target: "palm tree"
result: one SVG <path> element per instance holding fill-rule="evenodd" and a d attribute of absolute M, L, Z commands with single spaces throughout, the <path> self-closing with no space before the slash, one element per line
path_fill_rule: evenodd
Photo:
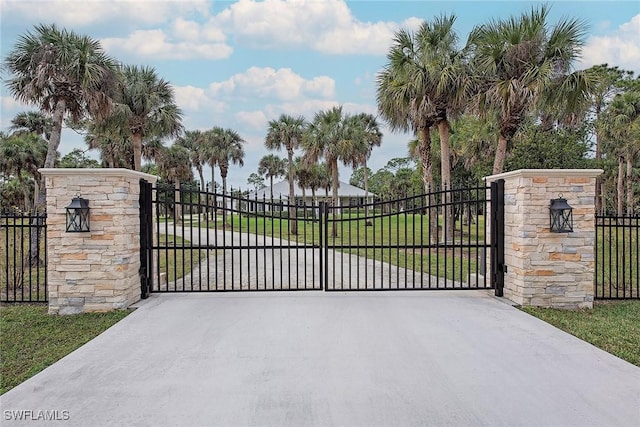
<path fill-rule="evenodd" d="M 273 182 L 274 178 L 286 175 L 285 174 L 287 169 L 286 161 L 273 154 L 269 154 L 262 157 L 260 161 L 259 160 L 258 174 L 264 176 L 269 179 L 270 185 L 270 193 L 271 211 L 273 211 L 274 196 L 273 193 Z"/>
<path fill-rule="evenodd" d="M 95 149 L 99 151 L 103 167 L 112 168 L 130 168 L 133 164 L 133 148 L 127 130 L 119 126 L 97 125 L 94 121 L 89 121 L 79 125 L 85 130 L 84 139 L 89 149 Z"/>
<path fill-rule="evenodd" d="M 289 212 L 289 221 L 291 234 L 297 234 L 297 230 L 294 188 L 294 180 L 295 180 L 293 155 L 295 149 L 299 147 L 306 127 L 305 119 L 302 116 L 294 117 L 288 115 L 282 114 L 279 119 L 270 121 L 267 135 L 265 139 L 265 146 L 270 150 L 278 150 L 285 146 L 287 151 L 288 169 L 287 173 L 289 186 L 289 201 L 290 205 Z"/>
<path fill-rule="evenodd" d="M 218 155 L 220 171 L 223 184 L 223 194 L 227 194 L 227 179 L 230 163 L 243 166 L 245 153 L 243 146 L 245 142 L 238 133 L 231 129 L 226 129 L 222 135 L 222 139 L 218 141 Z"/>
<path fill-rule="evenodd" d="M 369 143 L 363 136 L 362 126 L 353 126 L 353 119 L 348 115 L 343 115 L 342 106 L 316 113 L 313 122 L 310 124 L 303 140 L 303 146 L 305 150 L 305 158 L 308 163 L 316 163 L 320 158 L 324 158 L 331 176 L 333 198 L 332 203 L 334 207 L 338 207 L 339 203 L 338 191 L 339 181 L 338 161 L 342 161 L 343 165 L 358 165 L 369 148 Z M 337 236 L 337 228 L 334 222 L 333 237 Z"/>
<path fill-rule="evenodd" d="M 202 191 L 204 191 L 205 187 L 203 172 L 204 165 L 206 162 L 206 152 L 205 137 L 204 133 L 199 130 L 193 131 L 185 131 L 183 136 L 178 139 L 177 143 L 188 150 L 192 166 L 196 168 L 199 176 Z"/>
<path fill-rule="evenodd" d="M 192 172 L 189 159 L 189 154 L 187 149 L 177 144 L 174 144 L 168 148 L 160 149 L 158 157 L 158 169 L 161 177 L 174 184 L 174 220 L 177 224 L 181 221 L 181 200 L 180 196 L 181 182 L 192 180 Z"/>
<path fill-rule="evenodd" d="M 20 112 L 12 119 L 10 128 L 14 133 L 19 132 L 29 132 L 41 136 L 47 140 L 50 138 L 53 126 L 51 118 L 40 112 L 36 111 L 30 111 L 26 112 Z"/>
<path fill-rule="evenodd" d="M 7 177 L 14 176 L 17 180 L 22 191 L 24 199 L 24 210 L 27 211 L 31 209 L 30 184 L 26 179 L 28 174 L 37 181 L 39 177 L 38 169 L 43 165 L 47 150 L 47 143 L 39 136 L 33 133 L 14 133 L 13 135 L 7 136 L 3 136 L 0 142 L 0 171 Z M 34 203 L 37 199 L 37 185 L 35 185 Z"/>
<path fill-rule="evenodd" d="M 399 31 L 388 55 L 389 63 L 386 70 L 380 75 L 379 102 L 382 112 L 388 116 L 393 116 L 399 113 L 394 111 L 394 104 L 399 103 L 408 104 L 409 110 L 392 120 L 397 120 L 408 115 L 410 119 L 417 114 L 425 115 L 419 120 L 438 128 L 440 147 L 441 184 L 444 190 L 451 189 L 451 151 L 449 139 L 451 131 L 450 120 L 459 115 L 470 95 L 471 85 L 470 73 L 467 69 L 466 51 L 457 49 L 458 37 L 453 28 L 456 19 L 455 15 L 435 17 L 431 22 L 423 22 L 415 34 Z M 423 168 L 423 180 L 428 192 L 432 186 L 430 148 L 426 147 L 427 138 L 418 137 L 420 141 L 419 150 Z M 449 218 L 447 222 L 446 236 L 452 239 L 454 226 L 453 219 L 453 211 L 450 206 L 451 193 L 444 191 L 444 213 Z M 413 107 L 422 111 L 411 111 Z"/>
<path fill-rule="evenodd" d="M 372 149 L 381 145 L 382 139 L 382 134 L 379 128 L 376 117 L 370 114 L 365 113 L 361 113 L 350 117 L 348 121 L 348 125 L 352 134 L 354 139 L 363 141 L 364 145 L 361 150 L 356 150 L 354 160 L 354 168 L 358 166 L 363 166 L 364 176 L 365 204 L 368 200 L 369 187 L 368 182 L 368 171 L 367 162 L 371 155 Z"/>
<path fill-rule="evenodd" d="M 590 94 L 589 107 L 593 115 L 593 120 L 595 127 L 594 139 L 596 163 L 600 163 L 602 159 L 602 146 L 605 138 L 603 134 L 605 131 L 602 116 L 607 106 L 615 95 L 623 91 L 623 82 L 633 77 L 633 72 L 621 70 L 616 66 L 610 67 L 606 64 L 602 64 L 594 66 L 589 69 L 597 78 L 593 86 Z M 595 200 L 595 204 L 596 212 L 602 212 L 602 176 L 596 177 Z"/>
<path fill-rule="evenodd" d="M 436 124 L 433 101 L 429 96 L 433 86 L 421 71 L 419 64 L 426 62 L 420 59 L 420 55 L 426 55 L 429 51 L 419 49 L 420 42 L 415 35 L 406 30 L 402 29 L 395 33 L 393 44 L 387 56 L 388 62 L 377 76 L 377 98 L 378 110 L 393 131 L 414 132 L 417 136 L 418 145 L 416 150 L 422 169 L 422 178 L 425 192 L 429 193 L 434 187 L 430 129 Z M 429 227 L 432 244 L 435 241 L 437 226 L 436 215 L 429 215 L 430 222 Z M 427 200 L 427 205 L 431 205 L 433 201 Z"/>
<path fill-rule="evenodd" d="M 216 127 L 212 129 L 209 135 L 209 142 L 205 153 L 212 168 L 212 183 L 213 181 L 213 169 L 215 164 L 219 165 L 223 188 L 223 226 L 226 226 L 226 207 L 227 179 L 228 171 L 230 164 L 244 165 L 244 156 L 245 154 L 243 146 L 245 142 L 238 133 L 231 129 L 224 129 Z"/>
<path fill-rule="evenodd" d="M 605 118 L 607 125 L 607 134 L 614 143 L 612 151 L 616 154 L 618 161 L 617 196 L 617 209 L 618 215 L 623 215 L 625 211 L 624 207 L 624 183 L 625 177 L 627 182 L 626 212 L 629 214 L 634 211 L 633 200 L 633 165 L 640 151 L 640 92 L 631 85 L 630 90 L 615 96 L 606 113 Z M 626 166 L 626 178 L 624 171 Z M 640 84 L 636 83 L 639 89 Z"/>
<path fill-rule="evenodd" d="M 115 61 L 105 54 L 99 42 L 87 36 L 80 35 L 53 25 L 37 25 L 33 31 L 20 36 L 13 49 L 4 59 L 4 67 L 10 75 L 6 83 L 10 93 L 16 99 L 25 103 L 37 105 L 42 112 L 51 114 L 52 126 L 44 168 L 54 167 L 61 136 L 63 121 L 68 114 L 75 121 L 88 114 L 97 119 L 101 119 L 110 113 L 111 106 L 110 91 L 117 81 Z M 44 186 L 36 206 L 44 206 L 45 194 Z"/>
<path fill-rule="evenodd" d="M 517 17 L 490 22 L 474 28 L 469 39 L 469 47 L 473 53 L 472 66 L 479 77 L 476 105 L 481 114 L 492 109 L 500 113 L 498 143 L 493 168 L 494 175 L 503 171 L 509 143 L 524 121 L 527 115 L 537 109 L 551 110 L 560 115 L 570 114 L 583 102 L 590 84 L 588 73 L 580 72 L 569 74 L 573 61 L 578 58 L 587 31 L 583 22 L 573 19 L 563 19 L 550 29 L 547 23 L 549 7 L 543 6 Z"/>
<path fill-rule="evenodd" d="M 116 112 L 111 119 L 110 126 L 123 126 L 128 130 L 133 146 L 133 166 L 135 171 L 140 171 L 143 147 L 143 140 L 150 140 L 179 135 L 182 130 L 181 120 L 182 112 L 175 103 L 173 87 L 166 81 L 158 77 L 154 69 L 150 67 L 127 66 L 122 67 L 121 73 L 123 82 L 117 100 Z"/>

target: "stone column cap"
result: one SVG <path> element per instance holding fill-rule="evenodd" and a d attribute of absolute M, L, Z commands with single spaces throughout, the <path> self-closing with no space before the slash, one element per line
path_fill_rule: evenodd
<path fill-rule="evenodd" d="M 37 170 L 44 176 L 59 176 L 82 175 L 86 175 L 95 177 L 98 176 L 109 176 L 130 177 L 140 179 L 144 179 L 151 183 L 155 183 L 158 179 L 157 176 L 141 172 L 123 168 L 41 168 Z"/>
<path fill-rule="evenodd" d="M 517 177 L 525 177 L 525 178 L 537 176 L 543 176 L 551 178 L 558 177 L 581 177 L 594 178 L 600 175 L 604 172 L 602 169 L 521 169 L 519 170 L 511 171 L 499 174 L 487 176 L 483 178 L 485 182 L 492 182 L 501 179 Z"/>

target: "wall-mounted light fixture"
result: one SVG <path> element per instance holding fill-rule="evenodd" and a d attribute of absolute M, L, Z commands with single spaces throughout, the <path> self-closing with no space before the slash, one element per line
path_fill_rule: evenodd
<path fill-rule="evenodd" d="M 572 212 L 573 208 L 568 204 L 566 199 L 562 198 L 562 194 L 559 194 L 559 197 L 555 199 L 551 199 L 549 208 L 550 212 L 550 231 L 556 233 L 573 232 L 573 217 Z"/>
<path fill-rule="evenodd" d="M 90 232 L 89 208 L 89 204 L 88 200 L 81 198 L 79 192 L 72 200 L 70 204 L 66 208 L 66 232 Z"/>

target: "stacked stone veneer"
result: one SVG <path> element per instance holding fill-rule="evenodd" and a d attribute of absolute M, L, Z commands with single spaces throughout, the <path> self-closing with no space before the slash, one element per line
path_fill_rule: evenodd
<path fill-rule="evenodd" d="M 106 311 L 125 308 L 140 299 L 141 290 L 139 272 L 140 263 L 139 208 L 140 178 L 155 182 L 155 176 L 124 169 L 40 169 L 41 174 L 45 175 L 47 192 L 47 266 L 49 297 L 49 314 L 73 314 L 83 312 Z M 77 193 L 89 201 L 90 213 L 90 231 L 85 233 L 66 232 L 66 208 Z"/>
<path fill-rule="evenodd" d="M 594 295 L 595 179 L 603 170 L 581 170 L 520 170 L 492 176 L 485 179 L 490 182 L 503 178 L 505 182 L 505 263 L 508 269 L 505 279 L 504 296 L 518 304 L 546 307 L 567 308 L 592 308 Z M 550 233 L 549 207 L 551 199 L 558 198 L 560 193 L 573 208 L 574 233 Z"/>

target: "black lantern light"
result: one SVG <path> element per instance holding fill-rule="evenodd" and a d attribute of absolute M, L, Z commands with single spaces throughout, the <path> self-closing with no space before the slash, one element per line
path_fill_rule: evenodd
<path fill-rule="evenodd" d="M 556 233 L 573 232 L 573 224 L 572 207 L 568 204 L 566 199 L 563 198 L 561 193 L 557 199 L 551 199 L 549 208 L 550 212 L 550 231 Z"/>
<path fill-rule="evenodd" d="M 66 232 L 86 232 L 90 231 L 89 224 L 90 224 L 89 217 L 89 204 L 88 200 L 81 198 L 79 192 L 72 200 L 70 204 L 66 208 Z"/>

